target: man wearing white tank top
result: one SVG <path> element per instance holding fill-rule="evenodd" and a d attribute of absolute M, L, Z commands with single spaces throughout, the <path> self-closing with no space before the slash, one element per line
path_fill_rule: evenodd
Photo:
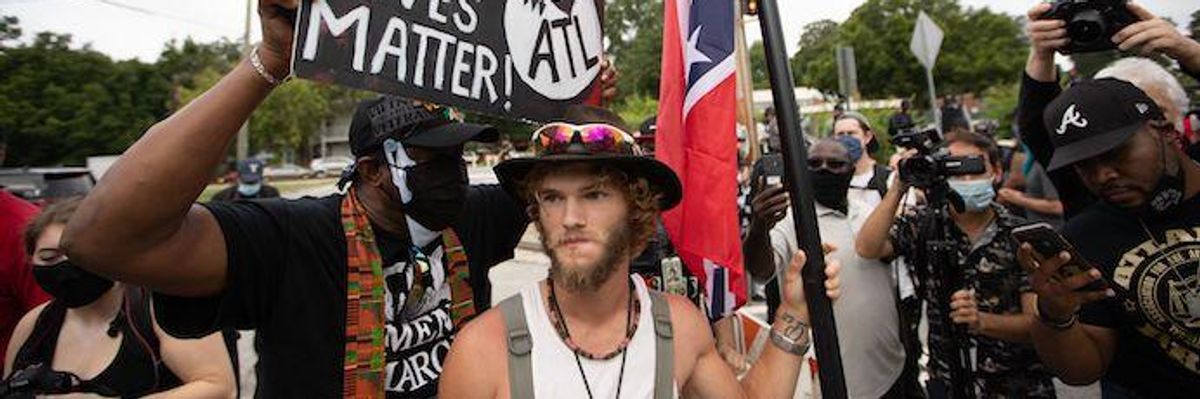
<path fill-rule="evenodd" d="M 551 123 L 535 132 L 531 144 L 536 157 L 507 160 L 495 168 L 501 184 L 510 194 L 524 202 L 552 262 L 549 277 L 476 318 L 459 333 L 446 359 L 438 396 L 449 398 L 580 398 L 769 397 L 790 398 L 794 392 L 802 356 L 809 345 L 808 314 L 799 271 L 805 260 L 804 252 L 797 252 L 783 279 L 786 293 L 771 332 L 771 342 L 745 377 L 740 382 L 716 350 L 711 329 L 704 315 L 684 297 L 649 292 L 639 277 L 629 275 L 630 260 L 643 250 L 659 213 L 677 205 L 683 193 L 678 178 L 666 165 L 644 155 L 628 134 L 612 126 Z M 838 297 L 838 264 L 830 261 L 827 268 L 826 295 Z"/>

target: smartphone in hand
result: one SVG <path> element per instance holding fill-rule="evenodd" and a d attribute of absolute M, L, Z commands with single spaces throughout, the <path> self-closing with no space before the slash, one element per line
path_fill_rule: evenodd
<path fill-rule="evenodd" d="M 1063 279 L 1087 272 L 1095 267 L 1088 262 L 1067 240 L 1058 233 L 1048 223 L 1036 223 L 1015 228 L 1012 233 L 1012 238 L 1021 243 L 1028 243 L 1044 258 L 1056 257 L 1062 252 L 1067 252 L 1071 258 L 1069 262 L 1061 267 L 1057 272 L 1058 276 Z M 1108 282 L 1102 278 L 1078 289 L 1078 291 L 1096 291 L 1108 289 Z"/>
<path fill-rule="evenodd" d="M 784 168 L 782 154 L 777 153 L 765 155 L 757 162 L 762 162 L 761 166 L 767 185 L 781 185 L 784 172 Z"/>

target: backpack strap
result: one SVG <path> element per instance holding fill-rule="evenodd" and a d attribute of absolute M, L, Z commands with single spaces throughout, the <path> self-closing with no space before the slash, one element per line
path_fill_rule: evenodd
<path fill-rule="evenodd" d="M 887 195 L 888 188 L 888 180 L 892 171 L 889 167 L 877 164 L 874 167 L 874 174 L 867 184 L 867 188 L 876 190 L 880 194 L 881 198 Z"/>
<path fill-rule="evenodd" d="M 43 309 L 39 315 L 29 336 L 16 353 L 12 367 L 12 374 L 27 367 L 41 363 L 46 365 L 48 370 L 54 359 L 54 354 L 60 330 L 64 321 L 67 308 L 59 302 L 52 299 Z"/>
<path fill-rule="evenodd" d="M 671 321 L 669 305 L 664 295 L 658 291 L 647 290 L 651 300 L 651 311 L 654 323 L 655 337 L 655 378 L 654 399 L 668 399 L 674 397 L 674 372 L 673 329 Z"/>
<path fill-rule="evenodd" d="M 154 386 L 151 391 L 155 391 L 161 386 L 163 378 L 161 371 L 164 367 L 163 359 L 160 354 L 160 342 L 154 328 L 154 322 L 152 314 L 152 304 L 150 293 L 143 287 L 126 286 L 122 307 L 134 337 L 127 337 L 123 339 L 134 339 L 137 344 L 141 345 L 153 362 L 154 375 Z"/>
<path fill-rule="evenodd" d="M 518 294 L 503 300 L 499 305 L 505 324 L 508 352 L 508 372 L 511 398 L 534 398 L 531 354 L 532 346 L 532 338 L 526 320 L 522 300 L 522 295 Z"/>

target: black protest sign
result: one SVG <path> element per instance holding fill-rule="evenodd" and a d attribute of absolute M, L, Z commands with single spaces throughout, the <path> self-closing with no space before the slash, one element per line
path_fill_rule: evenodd
<path fill-rule="evenodd" d="M 403 96 L 510 118 L 544 121 L 559 117 L 568 105 L 583 102 L 598 86 L 602 40 L 599 0 L 308 0 L 302 2 L 297 22 L 292 71 L 297 77 Z"/>

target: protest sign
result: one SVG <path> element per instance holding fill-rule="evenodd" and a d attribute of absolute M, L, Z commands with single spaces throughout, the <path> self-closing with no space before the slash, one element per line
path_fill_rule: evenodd
<path fill-rule="evenodd" d="M 584 101 L 598 84 L 602 51 L 601 9 L 598 0 L 408 0 L 379 1 L 345 0 L 303 0 L 298 16 L 292 68 L 297 77 L 418 99 L 514 119 L 544 121 L 561 116 L 566 106 Z"/>

